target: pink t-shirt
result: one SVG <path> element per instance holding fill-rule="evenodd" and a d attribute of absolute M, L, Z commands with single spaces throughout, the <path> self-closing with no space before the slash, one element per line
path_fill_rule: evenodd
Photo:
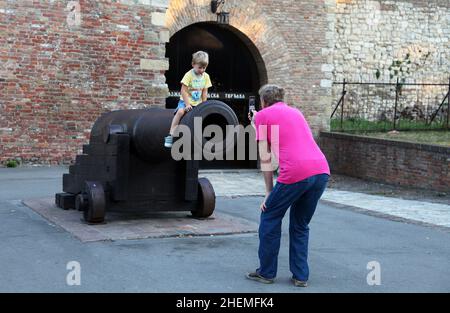
<path fill-rule="evenodd" d="M 292 184 L 318 174 L 330 174 L 328 163 L 324 155 L 316 143 L 308 124 L 300 110 L 289 106 L 282 102 L 278 102 L 258 112 L 255 117 L 256 135 L 256 140 L 267 140 L 270 145 L 272 151 L 279 160 L 279 175 L 277 181 L 286 184 Z"/>

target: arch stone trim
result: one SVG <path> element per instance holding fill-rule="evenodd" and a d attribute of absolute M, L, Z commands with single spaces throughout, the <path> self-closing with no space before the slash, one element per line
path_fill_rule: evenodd
<path fill-rule="evenodd" d="M 276 81 L 277 73 L 283 71 L 286 75 L 290 75 L 289 70 L 286 65 L 291 63 L 291 59 L 286 42 L 281 34 L 277 31 L 277 27 L 263 11 L 262 11 L 255 0 L 227 0 L 227 9 L 230 13 L 229 25 L 238 31 L 234 31 L 247 45 L 255 57 L 262 83 L 284 83 Z M 210 12 L 210 1 L 204 0 L 171 0 L 166 15 L 166 24 L 171 36 L 180 30 L 190 25 L 202 22 L 216 22 L 216 15 Z M 262 73 L 261 68 L 265 68 L 265 73 Z"/>

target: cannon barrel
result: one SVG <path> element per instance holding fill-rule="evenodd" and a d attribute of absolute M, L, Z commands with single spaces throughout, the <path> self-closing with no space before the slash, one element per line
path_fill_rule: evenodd
<path fill-rule="evenodd" d="M 92 128 L 90 142 L 93 143 L 107 143 L 111 134 L 118 133 L 127 133 L 130 137 L 132 146 L 138 155 L 144 160 L 153 161 L 164 160 L 170 157 L 170 151 L 163 146 L 164 137 L 168 134 L 173 116 L 173 110 L 157 108 L 148 108 L 150 109 L 128 110 L 123 110 L 106 113 L 97 120 Z M 221 128 L 224 136 L 224 143 L 215 142 L 216 147 L 222 147 L 226 150 L 234 148 L 233 134 L 226 132 L 226 125 L 238 126 L 238 120 L 234 112 L 224 103 L 219 101 L 211 100 L 198 105 L 194 110 L 185 115 L 179 125 L 186 125 L 190 130 L 192 143 L 203 147 L 206 138 L 194 138 L 194 122 L 196 117 L 200 117 L 202 122 L 202 132 L 208 125 L 216 125 Z"/>

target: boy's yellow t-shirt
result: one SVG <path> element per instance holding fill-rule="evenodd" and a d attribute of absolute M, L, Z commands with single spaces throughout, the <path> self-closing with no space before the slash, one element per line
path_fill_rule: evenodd
<path fill-rule="evenodd" d="M 194 70 L 191 70 L 186 73 L 180 82 L 188 87 L 189 99 L 190 105 L 195 106 L 201 103 L 202 101 L 201 97 L 203 89 L 211 87 L 212 85 L 209 75 L 205 72 L 200 76 L 195 75 Z M 180 96 L 180 100 L 183 100 L 182 96 Z"/>

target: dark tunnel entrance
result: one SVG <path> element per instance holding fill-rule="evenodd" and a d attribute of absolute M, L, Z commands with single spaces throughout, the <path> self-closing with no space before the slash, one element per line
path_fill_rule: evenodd
<path fill-rule="evenodd" d="M 224 102 L 232 108 L 238 118 L 240 124 L 246 127 L 249 123 L 247 116 L 249 97 L 255 96 L 257 109 L 259 109 L 259 98 L 257 94 L 259 88 L 262 84 L 267 83 L 267 75 L 264 63 L 261 56 L 256 47 L 248 37 L 234 27 L 210 22 L 193 24 L 179 31 L 173 35 L 166 47 L 166 56 L 169 60 L 169 69 L 165 74 L 167 83 L 171 94 L 166 100 L 166 108 L 175 108 L 179 100 L 180 82 L 184 74 L 192 68 L 191 63 L 193 53 L 199 50 L 207 51 L 211 60 L 206 72 L 210 75 L 213 86 L 209 89 L 209 100 L 219 100 Z M 257 168 L 257 161 L 250 160 L 247 152 L 246 160 L 236 161 L 201 161 L 200 168 Z M 248 151 L 249 142 L 254 139 L 246 134 L 246 151 Z"/>

